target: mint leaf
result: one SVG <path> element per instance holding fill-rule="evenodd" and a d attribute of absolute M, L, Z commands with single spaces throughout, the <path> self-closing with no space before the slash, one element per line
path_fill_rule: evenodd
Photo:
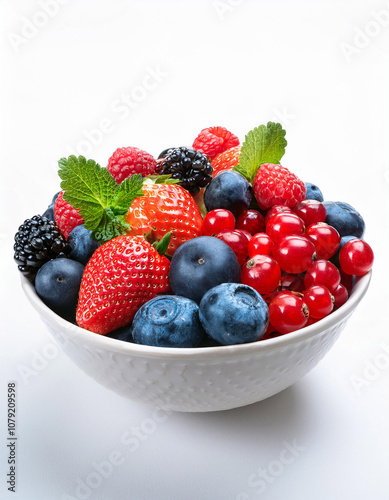
<path fill-rule="evenodd" d="M 152 174 L 154 175 L 148 175 L 146 178 L 153 180 L 156 184 L 176 184 L 180 182 L 180 179 L 173 179 L 170 174 L 156 175 Z"/>
<path fill-rule="evenodd" d="M 159 241 L 154 241 L 153 246 L 157 251 L 160 255 L 164 255 L 166 252 L 169 246 L 171 238 L 172 231 L 170 231 L 164 235 Z"/>
<path fill-rule="evenodd" d="M 64 199 L 79 211 L 84 221 L 85 228 L 91 230 L 93 238 L 103 241 L 107 241 L 117 236 L 127 233 L 130 229 L 130 225 L 126 222 L 125 217 L 131 204 L 135 198 L 143 195 L 142 187 L 143 181 L 141 175 L 137 174 L 127 179 L 118 185 L 108 170 L 103 168 L 93 160 L 87 160 L 82 156 L 77 157 L 73 155 L 59 160 L 59 175 L 62 180 L 61 187 L 64 191 Z"/>
<path fill-rule="evenodd" d="M 246 136 L 242 146 L 239 158 L 239 165 L 233 168 L 251 182 L 253 181 L 258 170 L 261 164 L 266 163 L 273 163 L 278 164 L 285 153 L 285 148 L 287 144 L 285 137 L 285 131 L 280 123 L 269 122 L 266 126 L 262 125 L 251 130 Z"/>
<path fill-rule="evenodd" d="M 130 177 L 125 179 L 124 179 L 122 183 L 118 185 L 111 202 L 116 208 L 118 210 L 122 209 L 127 213 L 128 209 L 131 205 L 135 198 L 143 195 L 143 179 L 141 174 L 135 174 Z"/>

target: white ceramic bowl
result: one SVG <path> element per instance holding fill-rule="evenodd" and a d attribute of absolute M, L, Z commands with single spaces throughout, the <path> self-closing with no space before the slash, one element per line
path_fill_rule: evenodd
<path fill-rule="evenodd" d="M 132 400 L 150 404 L 166 410 L 200 412 L 231 409 L 263 400 L 287 388 L 309 372 L 324 356 L 336 341 L 351 315 L 367 291 L 371 278 L 371 272 L 357 281 L 348 301 L 339 309 L 319 322 L 292 333 L 272 339 L 240 345 L 194 348 L 168 348 L 144 346 L 113 339 L 84 330 L 66 321 L 51 311 L 38 297 L 33 286 L 27 279 L 22 277 L 22 286 L 29 300 L 64 351 L 83 371 L 105 387 Z"/>

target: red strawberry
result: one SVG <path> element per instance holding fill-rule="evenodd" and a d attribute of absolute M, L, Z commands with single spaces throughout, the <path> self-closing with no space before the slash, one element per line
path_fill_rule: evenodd
<path fill-rule="evenodd" d="M 79 210 L 74 209 L 68 202 L 63 199 L 63 195 L 64 191 L 62 191 L 57 198 L 54 205 L 54 215 L 55 221 L 60 230 L 67 240 L 70 233 L 75 227 L 84 223 L 83 219 L 79 213 Z"/>
<path fill-rule="evenodd" d="M 239 138 L 223 127 L 217 126 L 219 127 L 210 127 L 202 130 L 193 142 L 193 149 L 200 151 L 206 155 L 211 160 L 221 153 L 231 148 L 239 145 Z"/>
<path fill-rule="evenodd" d="M 96 250 L 85 268 L 81 284 L 76 317 L 78 325 L 83 328 L 99 334 L 106 334 L 131 322 L 136 312 L 144 303 L 153 298 L 159 293 L 163 293 L 169 290 L 168 274 L 170 262 L 165 256 L 161 256 L 154 247 L 141 236 L 132 236 L 124 235 L 115 238 L 107 242 Z"/>
<path fill-rule="evenodd" d="M 291 208 L 295 207 L 299 203 L 305 198 L 306 190 L 305 184 L 294 174 L 290 172 L 287 168 L 277 164 L 262 164 L 259 169 L 254 180 L 253 185 L 254 194 L 260 208 L 265 210 L 275 205 L 285 205 Z"/>
<path fill-rule="evenodd" d="M 183 243 L 188 240 L 201 235 L 202 221 L 201 214 L 193 198 L 188 191 L 176 184 L 154 184 L 145 182 L 143 186 L 144 196 L 135 199 L 132 204 L 128 212 L 126 219 L 131 226 L 131 230 L 129 234 L 147 235 L 147 239 L 150 241 L 160 240 L 167 232 L 172 231 L 171 240 L 166 254 L 172 256 L 177 248 Z"/>
<path fill-rule="evenodd" d="M 118 184 L 119 184 L 126 178 L 134 174 L 140 174 L 145 177 L 146 176 L 155 173 L 156 161 L 152 155 L 135 147 L 123 147 L 116 150 L 109 159 L 108 162 L 107 168 Z"/>
<path fill-rule="evenodd" d="M 212 161 L 213 172 L 212 175 L 214 177 L 222 171 L 226 170 L 230 170 L 239 163 L 239 158 L 241 146 L 236 146 L 229 149 L 217 155 Z"/>

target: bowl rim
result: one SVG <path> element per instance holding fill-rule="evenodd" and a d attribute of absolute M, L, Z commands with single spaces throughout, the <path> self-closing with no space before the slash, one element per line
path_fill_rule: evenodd
<path fill-rule="evenodd" d="M 112 338 L 89 331 L 67 321 L 56 314 L 39 298 L 31 281 L 21 274 L 21 282 L 22 288 L 32 306 L 51 324 L 56 323 L 64 331 L 70 331 L 73 337 L 77 337 L 94 342 L 96 347 L 107 348 L 118 353 L 135 355 L 136 357 L 165 358 L 205 359 L 252 354 L 257 352 L 268 351 L 300 342 L 332 327 L 350 315 L 367 292 L 372 276 L 372 269 L 366 275 L 357 278 L 349 298 L 345 304 L 331 314 L 315 323 L 285 335 L 261 341 L 231 345 L 188 348 L 166 347 L 159 347 L 143 345 Z"/>

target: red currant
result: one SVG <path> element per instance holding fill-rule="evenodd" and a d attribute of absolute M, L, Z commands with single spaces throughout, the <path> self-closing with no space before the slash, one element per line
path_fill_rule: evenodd
<path fill-rule="evenodd" d="M 269 320 L 272 326 L 278 331 L 283 334 L 289 333 L 304 327 L 307 323 L 309 316 L 309 310 L 302 298 L 292 293 L 279 293 L 269 305 Z"/>
<path fill-rule="evenodd" d="M 303 277 L 301 275 L 297 274 L 286 274 L 281 277 L 281 288 L 286 289 L 297 292 L 303 292 L 304 288 L 305 288 L 304 283 Z"/>
<path fill-rule="evenodd" d="M 333 227 L 329 225 L 324 222 L 320 222 L 315 224 L 310 225 L 306 230 L 305 235 L 315 246 L 316 250 L 316 259 L 325 259 L 327 260 L 335 254 L 339 246 L 341 241 L 341 237 L 337 230 Z"/>
<path fill-rule="evenodd" d="M 248 256 L 248 244 L 249 242 L 246 235 L 239 230 L 235 229 L 233 230 L 225 230 L 218 233 L 216 237 L 226 243 L 234 252 L 238 260 L 240 266 L 243 264 Z"/>
<path fill-rule="evenodd" d="M 260 340 L 265 340 L 274 338 L 278 337 L 282 335 L 281 333 L 276 331 L 274 327 L 269 323 L 267 329 L 265 333 Z"/>
<path fill-rule="evenodd" d="M 274 246 L 274 243 L 266 233 L 261 232 L 254 235 L 251 239 L 248 245 L 248 253 L 250 258 L 257 254 L 264 255 L 271 255 L 272 250 Z"/>
<path fill-rule="evenodd" d="M 225 209 L 214 209 L 207 213 L 203 219 L 202 230 L 202 234 L 206 236 L 213 236 L 220 232 L 224 230 L 231 230 L 235 228 L 235 218 L 233 214 L 229 211 Z"/>
<path fill-rule="evenodd" d="M 302 220 L 296 215 L 292 213 L 279 213 L 270 218 L 266 226 L 266 232 L 272 240 L 276 243 L 280 239 L 285 236 L 292 235 L 302 235 L 304 232 L 304 224 Z"/>
<path fill-rule="evenodd" d="M 332 294 L 334 298 L 334 307 L 337 308 L 341 307 L 348 299 L 349 294 L 347 290 L 344 285 L 340 284 L 337 288 Z"/>
<path fill-rule="evenodd" d="M 273 205 L 267 212 L 265 218 L 265 225 L 267 225 L 267 224 L 270 219 L 270 218 L 279 213 L 287 212 L 288 213 L 293 213 L 293 210 L 289 207 L 285 205 Z"/>
<path fill-rule="evenodd" d="M 245 230 L 249 232 L 249 233 L 253 235 L 257 233 L 265 231 L 265 220 L 263 215 L 259 211 L 250 209 L 242 212 L 238 217 L 236 223 L 236 228 Z"/>
<path fill-rule="evenodd" d="M 312 224 L 320 222 L 324 222 L 326 218 L 326 210 L 324 205 L 320 202 L 316 200 L 309 200 L 307 199 L 302 201 L 295 207 L 293 211 L 303 220 L 306 227 L 310 226 Z"/>
<path fill-rule="evenodd" d="M 315 285 L 321 285 L 326 287 L 331 293 L 334 292 L 340 283 L 340 275 L 339 271 L 334 264 L 329 261 L 325 260 L 317 260 L 309 267 L 305 275 L 304 279 L 305 287 L 308 288 Z"/>
<path fill-rule="evenodd" d="M 346 289 L 349 295 L 350 295 L 354 284 L 355 276 L 345 273 L 341 267 L 339 270 L 339 271 L 341 278 L 341 283 Z"/>
<path fill-rule="evenodd" d="M 317 319 L 321 319 L 331 313 L 334 307 L 334 298 L 326 287 L 318 285 L 314 285 L 304 290 L 303 294 L 304 300 L 308 307 L 309 311 L 310 317 Z"/>
<path fill-rule="evenodd" d="M 252 238 L 252 234 L 246 230 L 242 229 L 239 229 L 240 232 L 245 235 L 249 243 Z"/>
<path fill-rule="evenodd" d="M 281 271 L 277 262 L 271 257 L 263 255 L 256 255 L 251 258 L 242 266 L 241 279 L 242 283 L 250 286 L 256 290 L 261 294 L 268 294 L 276 289 L 279 284 L 281 276 Z"/>
<path fill-rule="evenodd" d="M 315 251 L 315 245 L 303 236 L 292 236 L 287 236 L 278 241 L 272 251 L 273 256 L 277 261 L 283 271 L 292 274 L 296 274 L 304 272 L 308 269 L 312 262 Z"/>
<path fill-rule="evenodd" d="M 369 272 L 373 265 L 374 259 L 373 251 L 369 244 L 360 239 L 354 239 L 347 242 L 342 248 L 339 254 L 339 260 L 341 268 L 348 274 L 358 276 L 362 276 L 368 272 Z"/>

